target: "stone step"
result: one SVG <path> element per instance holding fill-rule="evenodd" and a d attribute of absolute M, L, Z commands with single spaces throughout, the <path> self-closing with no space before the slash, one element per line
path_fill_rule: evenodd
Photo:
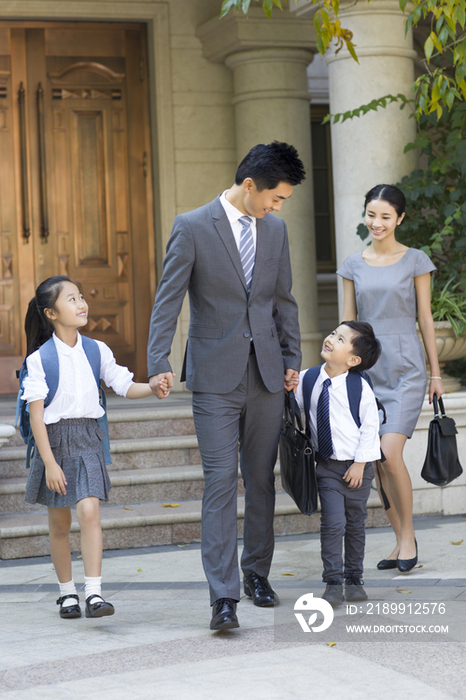
<path fill-rule="evenodd" d="M 151 469 L 123 470 L 116 472 L 109 472 L 113 488 L 110 493 L 110 505 L 123 505 L 127 503 L 163 501 L 177 502 L 186 500 L 201 499 L 204 485 L 204 479 L 201 465 L 187 465 L 174 468 L 166 467 Z M 25 512 L 34 512 L 44 508 L 41 506 L 28 504 L 24 500 L 25 487 L 27 480 L 27 476 L 0 479 L 0 514 L 11 514 Z M 283 492 L 278 463 L 275 468 L 275 487 L 277 493 Z M 238 475 L 238 493 L 243 494 L 245 489 L 239 472 Z"/>
<path fill-rule="evenodd" d="M 109 472 L 132 469 L 147 469 L 159 467 L 180 466 L 192 464 L 200 464 L 201 460 L 195 435 L 188 435 L 161 437 L 144 437 L 133 439 L 118 439 L 111 442 L 112 463 L 108 468 Z M 24 444 L 19 447 L 4 446 L 0 451 L 0 473 L 4 478 L 24 476 L 25 466 L 26 448 Z"/>
<path fill-rule="evenodd" d="M 128 408 L 112 408 L 112 402 L 109 401 L 108 415 L 109 431 L 110 440 L 162 437 L 168 437 L 194 435 L 195 433 L 192 409 L 190 405 L 174 407 L 139 408 L 130 402 Z M 25 447 L 18 428 L 15 435 L 7 442 L 8 447 Z M 1 418 L 2 423 L 14 425 L 15 419 L 14 415 Z"/>
<path fill-rule="evenodd" d="M 185 544 L 201 541 L 201 500 L 182 501 L 177 507 L 165 507 L 159 502 L 101 506 L 101 517 L 103 533 L 104 549 L 118 549 L 167 544 Z M 5 516 L 0 516 L 0 555 L 2 559 L 10 559 L 46 555 L 50 553 L 49 545 L 47 515 L 45 509 L 34 513 Z M 319 531 L 319 514 L 307 516 L 301 514 L 288 494 L 278 494 L 276 500 L 274 527 L 276 535 L 301 534 Z M 369 500 L 367 527 L 387 525 L 386 517 L 375 492 Z M 80 552 L 79 530 L 75 512 L 73 510 L 73 522 L 70 536 L 72 552 Z M 238 537 L 242 537 L 244 518 L 244 496 L 238 496 Z"/>

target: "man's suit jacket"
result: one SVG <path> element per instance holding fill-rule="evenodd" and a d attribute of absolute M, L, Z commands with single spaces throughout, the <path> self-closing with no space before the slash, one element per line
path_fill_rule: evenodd
<path fill-rule="evenodd" d="M 188 290 L 190 302 L 190 323 L 186 359 L 186 385 L 189 390 L 222 394 L 232 391 L 241 381 L 247 364 L 251 337 L 254 341 L 256 357 L 263 382 L 270 392 L 283 390 L 284 371 L 290 368 L 300 370 L 301 359 L 297 304 L 291 294 L 291 270 L 286 225 L 282 219 L 269 215 L 257 220 L 256 258 L 251 288 L 248 295 L 239 253 L 230 224 L 220 200 L 216 198 L 213 202 L 176 217 L 167 247 L 167 252 L 151 318 L 148 348 L 148 377 L 172 370 L 168 358 L 184 296 Z"/>

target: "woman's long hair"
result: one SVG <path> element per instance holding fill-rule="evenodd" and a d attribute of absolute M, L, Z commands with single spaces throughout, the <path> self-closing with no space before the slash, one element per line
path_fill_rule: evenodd
<path fill-rule="evenodd" d="M 53 309 L 56 301 L 61 291 L 64 282 L 72 282 L 67 276 L 53 276 L 45 280 L 37 287 L 35 297 L 30 301 L 26 315 L 25 322 L 25 327 L 27 342 L 27 357 L 31 354 L 43 344 L 52 336 L 54 329 L 53 325 L 45 314 L 45 309 Z"/>

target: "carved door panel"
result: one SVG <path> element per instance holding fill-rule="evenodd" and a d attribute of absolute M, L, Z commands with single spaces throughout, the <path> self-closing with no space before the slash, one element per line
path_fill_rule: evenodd
<path fill-rule="evenodd" d="M 0 328 L 0 381 L 7 379 L 13 361 L 16 365 L 25 348 L 20 329 L 26 308 L 37 284 L 50 275 L 64 274 L 80 282 L 90 307 L 89 323 L 84 332 L 109 344 L 120 363 L 128 365 L 138 378 L 146 377 L 145 348 L 151 303 L 155 284 L 150 175 L 147 166 L 149 146 L 147 92 L 144 51 L 144 35 L 140 27 L 116 25 L 59 25 L 49 24 L 7 28 L 9 35 L 11 75 L 3 74 L 0 54 L 0 149 L 5 135 L 13 152 L 10 174 L 0 164 L 0 222 L 2 229 L 3 278 L 0 282 L 0 319 L 7 313 L 12 342 L 7 346 Z M 11 169 L 16 171 L 16 206 L 13 213 L 3 212 L 4 190 L 11 186 Z M 13 89 L 2 107 L 2 80 L 7 86 L 10 79 L 18 84 L 18 98 Z M 17 267 L 15 271 L 15 256 L 7 229 L 15 233 Z M 7 109 L 14 114 L 14 128 L 8 131 Z M 15 309 L 7 309 L 9 300 Z M 13 222 L 5 223 L 7 215 Z"/>

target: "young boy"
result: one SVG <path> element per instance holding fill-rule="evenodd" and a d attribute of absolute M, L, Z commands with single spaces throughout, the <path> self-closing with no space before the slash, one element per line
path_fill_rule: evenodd
<path fill-rule="evenodd" d="M 369 323 L 352 321 L 343 322 L 324 340 L 321 355 L 325 362 L 321 367 L 311 391 L 309 413 L 312 444 L 316 452 L 316 470 L 321 509 L 321 554 L 324 567 L 323 576 L 326 588 L 322 597 L 335 607 L 345 601 L 343 593 L 343 579 L 345 579 L 345 593 L 346 601 L 359 601 L 368 599 L 362 581 L 365 535 L 366 506 L 374 473 L 372 461 L 380 459 L 379 421 L 376 400 L 369 383 L 362 377 L 351 377 L 355 382 L 360 381 L 359 428 L 351 411 L 347 381 L 348 373 L 365 371 L 374 365 L 380 355 L 381 347 Z M 304 408 L 303 384 L 309 392 L 309 381 L 304 382 L 305 370 L 300 373 L 296 396 L 299 407 Z M 345 545 L 345 563 L 342 557 L 343 537 Z"/>

